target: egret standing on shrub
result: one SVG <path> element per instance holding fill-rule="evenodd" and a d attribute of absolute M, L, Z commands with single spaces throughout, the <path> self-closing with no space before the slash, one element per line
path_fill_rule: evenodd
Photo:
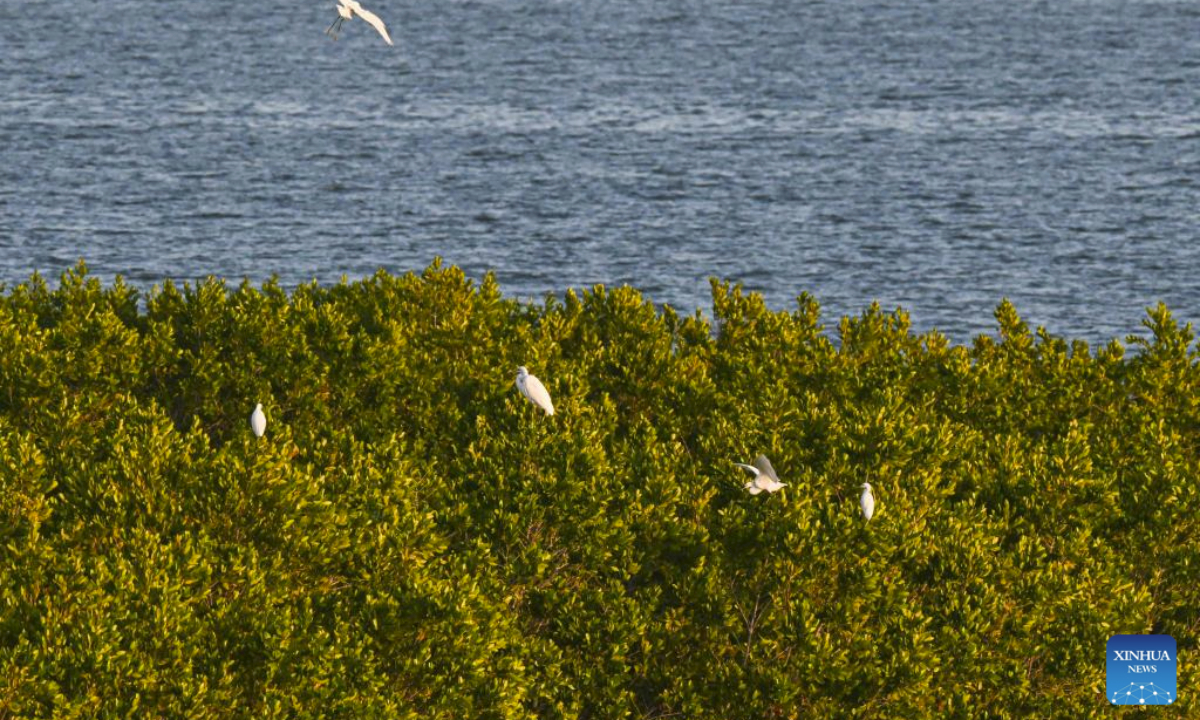
<path fill-rule="evenodd" d="M 343 23 L 357 15 L 377 30 L 389 45 L 394 45 L 382 20 L 375 14 L 362 8 L 357 0 L 338 0 L 339 4 L 335 7 L 339 16 L 327 30 L 326 33 L 336 40 Z"/>
<path fill-rule="evenodd" d="M 250 422 L 251 428 L 256 437 L 262 437 L 265 431 L 266 425 L 266 418 L 260 402 L 256 406 L 250 418 Z"/>
<path fill-rule="evenodd" d="M 860 504 L 863 515 L 869 521 L 872 517 L 874 512 L 875 502 L 872 493 L 871 486 L 868 482 L 862 485 L 862 493 L 860 499 Z"/>
<path fill-rule="evenodd" d="M 780 482 L 770 462 L 765 455 L 760 454 L 756 459 L 753 465 L 734 463 L 754 474 L 754 478 L 743 487 L 753 496 L 765 491 L 772 494 L 788 484 Z"/>
<path fill-rule="evenodd" d="M 526 367 L 520 366 L 517 373 L 516 384 L 521 393 L 532 403 L 543 410 L 549 415 L 553 415 L 555 411 L 549 394 L 544 386 L 537 377 L 529 374 Z"/>

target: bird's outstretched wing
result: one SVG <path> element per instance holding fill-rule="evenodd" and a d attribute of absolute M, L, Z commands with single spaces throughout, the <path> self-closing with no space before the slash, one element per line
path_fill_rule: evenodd
<path fill-rule="evenodd" d="M 761 473 L 759 469 L 754 466 L 741 463 L 735 463 L 735 465 L 744 469 L 752 473 L 756 481 Z"/>
<path fill-rule="evenodd" d="M 760 454 L 756 459 L 754 464 L 757 469 L 768 477 L 776 482 L 780 482 L 772 465 L 766 456 Z"/>
<path fill-rule="evenodd" d="M 378 16 L 356 4 L 353 11 L 378 31 L 389 45 L 394 45 L 384 23 Z"/>

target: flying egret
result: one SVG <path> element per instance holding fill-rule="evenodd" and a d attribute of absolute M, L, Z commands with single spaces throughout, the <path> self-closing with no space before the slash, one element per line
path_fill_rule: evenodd
<path fill-rule="evenodd" d="M 262 437 L 265 431 L 266 425 L 266 418 L 260 402 L 256 406 L 250 418 L 250 423 L 252 430 L 256 437 Z"/>
<path fill-rule="evenodd" d="M 394 45 L 383 22 L 377 15 L 363 8 L 357 0 L 338 0 L 337 11 L 339 16 L 325 32 L 336 40 L 343 23 L 357 15 L 377 30 L 389 45 Z"/>
<path fill-rule="evenodd" d="M 776 492 L 788 484 L 781 483 L 769 460 L 765 456 L 760 454 L 755 460 L 753 465 L 734 463 L 754 474 L 754 478 L 743 486 L 749 491 L 751 495 L 756 495 L 763 491 L 770 493 Z"/>
<path fill-rule="evenodd" d="M 862 493 L 860 499 L 860 504 L 864 517 L 869 521 L 872 517 L 874 512 L 875 502 L 872 493 L 870 483 L 864 483 L 862 486 Z"/>
<path fill-rule="evenodd" d="M 520 366 L 517 373 L 516 384 L 521 393 L 532 403 L 542 409 L 549 415 L 553 415 L 555 411 L 549 394 L 544 386 L 537 377 L 529 374 L 526 367 Z"/>

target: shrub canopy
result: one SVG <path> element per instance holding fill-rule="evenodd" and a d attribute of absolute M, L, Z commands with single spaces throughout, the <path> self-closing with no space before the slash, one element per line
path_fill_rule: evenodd
<path fill-rule="evenodd" d="M 167 283 L 144 296 L 119 279 L 106 287 L 80 265 L 51 290 L 39 276 L 0 295 L 0 717 L 386 718 L 1080 718 L 1112 715 L 1104 696 L 1105 641 L 1115 633 L 1167 633 L 1179 642 L 1180 717 L 1194 710 L 1199 665 L 1189 661 L 1200 625 L 1199 372 L 1191 332 L 1161 306 L 1148 311 L 1149 336 L 1127 357 L 1118 341 L 1098 349 L 1030 330 L 1006 301 L 997 308 L 998 333 L 957 347 L 937 333 L 913 334 L 906 314 L 872 307 L 825 332 L 815 300 L 801 294 L 794 312 L 772 312 L 756 294 L 714 279 L 711 319 L 656 307 L 631 288 L 596 288 L 531 305 L 504 298 L 491 275 L 476 283 L 437 261 L 421 274 L 386 275 L 330 287 Z M 788 488 L 750 498 L 738 467 L 767 454 Z M 544 380 L 558 411 L 547 418 L 514 389 L 518 364 Z M 867 524 L 857 508 L 862 482 L 874 485 L 877 515 Z M 265 438 L 254 439 L 247 418 L 260 401 L 269 419 Z"/>

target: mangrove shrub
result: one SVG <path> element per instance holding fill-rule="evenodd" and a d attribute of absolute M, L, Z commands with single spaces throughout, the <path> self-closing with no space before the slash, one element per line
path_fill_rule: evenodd
<path fill-rule="evenodd" d="M 873 306 L 826 329 L 814 298 L 801 294 L 793 311 L 775 311 L 737 285 L 713 280 L 711 312 L 682 315 L 627 288 L 595 288 L 531 304 L 505 298 L 491 275 L 475 282 L 437 261 L 421 274 L 375 276 L 330 287 L 168 282 L 145 294 L 118 280 L 105 286 L 79 266 L 52 289 L 37 276 L 0 294 L 0 718 L 1087 718 L 1120 713 L 1104 699 L 1105 641 L 1116 633 L 1167 633 L 1179 642 L 1179 718 L 1196 709 L 1194 652 L 1200 624 L 1199 374 L 1191 330 L 1161 306 L 1148 311 L 1146 336 L 1095 348 L 1029 328 L 1006 301 L 996 309 L 997 331 L 965 346 L 911 331 L 907 314 Z M 748 496 L 738 467 L 764 452 L 789 486 L 776 495 Z M 546 383 L 558 412 L 549 418 L 524 400 L 513 385 L 520 364 Z M 858 511 L 858 487 L 871 482 L 878 508 L 868 524 Z M 265 438 L 254 438 L 247 419 L 258 402 L 269 417 Z"/>

